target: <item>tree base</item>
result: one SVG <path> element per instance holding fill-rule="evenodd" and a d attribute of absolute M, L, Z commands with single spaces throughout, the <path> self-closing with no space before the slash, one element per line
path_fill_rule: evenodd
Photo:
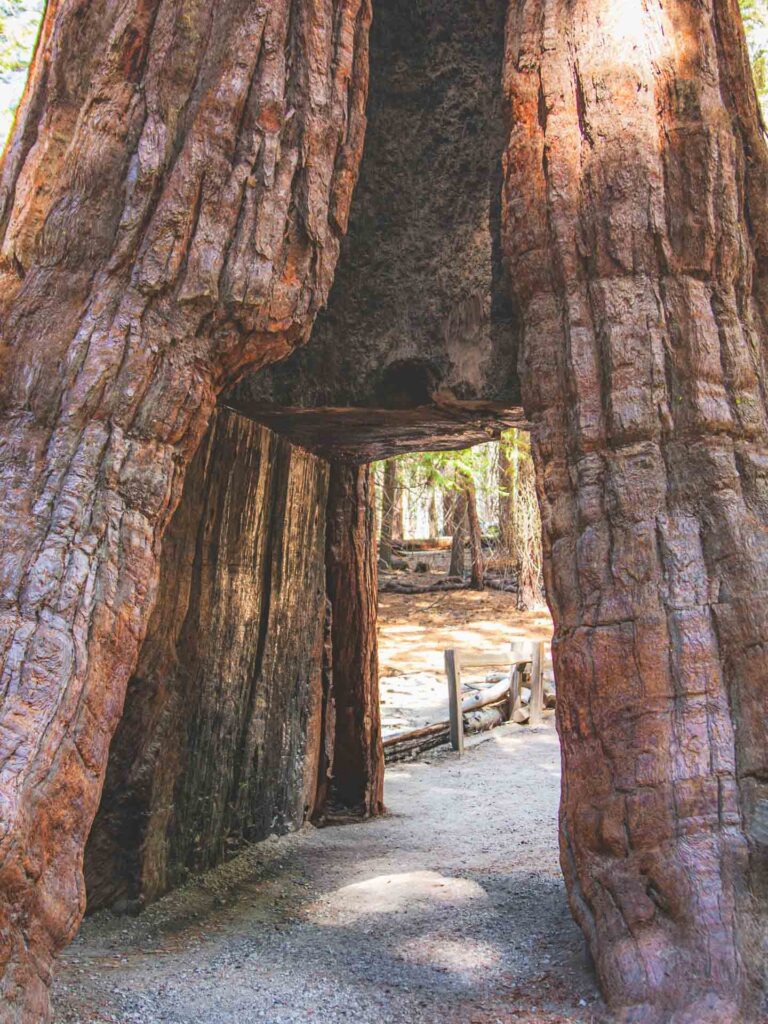
<path fill-rule="evenodd" d="M 646 1003 L 623 1008 L 616 1012 L 613 1017 L 615 1024 L 750 1024 L 735 1003 L 712 994 L 703 996 L 693 1003 L 688 1003 L 679 1009 L 671 1009 L 667 1007 L 660 1007 Z"/>

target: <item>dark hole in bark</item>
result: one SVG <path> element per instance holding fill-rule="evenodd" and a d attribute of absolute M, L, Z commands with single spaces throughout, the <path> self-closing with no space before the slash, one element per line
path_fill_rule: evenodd
<path fill-rule="evenodd" d="M 377 390 L 377 397 L 382 407 L 396 409 L 410 409 L 429 404 L 438 384 L 438 375 L 433 365 L 422 359 L 404 359 L 393 363 L 385 369 Z"/>

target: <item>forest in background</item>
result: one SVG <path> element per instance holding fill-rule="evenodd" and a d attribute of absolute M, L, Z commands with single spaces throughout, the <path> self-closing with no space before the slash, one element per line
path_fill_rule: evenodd
<path fill-rule="evenodd" d="M 541 604 L 543 597 L 541 530 L 529 436 L 525 431 L 510 429 L 498 440 L 460 451 L 410 454 L 376 463 L 375 470 L 380 563 L 383 569 L 404 567 L 398 555 L 420 545 L 433 546 L 440 541 L 451 549 L 447 571 L 448 578 L 462 579 L 468 574 L 473 588 L 482 589 L 487 572 L 503 583 L 514 583 L 520 608 Z"/>

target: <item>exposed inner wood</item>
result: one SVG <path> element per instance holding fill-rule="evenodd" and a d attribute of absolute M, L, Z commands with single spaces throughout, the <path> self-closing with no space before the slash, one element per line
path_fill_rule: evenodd
<path fill-rule="evenodd" d="M 233 412 L 218 412 L 188 471 L 182 499 L 164 539 L 159 593 L 135 673 L 129 683 L 123 716 L 112 743 L 103 796 L 86 851 L 85 873 L 90 911 L 115 903 L 141 906 L 187 877 L 232 855 L 244 843 L 300 826 L 314 810 L 321 739 L 323 634 L 325 614 L 325 508 L 328 486 L 328 465 Z"/>
<path fill-rule="evenodd" d="M 424 405 L 409 409 L 392 409 L 375 407 L 315 408 L 264 406 L 243 400 L 238 392 L 226 397 L 223 404 L 260 423 L 326 459 L 338 458 L 349 463 L 361 464 L 408 452 L 461 449 L 498 438 L 500 432 L 514 426 L 526 426 L 522 409 L 487 402 L 457 402 Z"/>

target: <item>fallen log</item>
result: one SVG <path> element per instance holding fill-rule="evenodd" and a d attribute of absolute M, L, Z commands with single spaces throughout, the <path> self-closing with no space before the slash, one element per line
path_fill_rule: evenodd
<path fill-rule="evenodd" d="M 470 582 L 460 577 L 452 576 L 443 578 L 428 584 L 408 583 L 392 577 L 380 578 L 379 591 L 384 592 L 389 592 L 409 594 L 417 594 L 441 591 L 448 591 L 469 589 Z M 517 593 L 517 585 L 515 580 L 484 576 L 484 585 L 490 589 L 510 593 Z"/>
<path fill-rule="evenodd" d="M 507 698 L 510 688 L 510 680 L 507 678 L 481 690 L 479 690 L 467 697 L 462 702 L 462 712 L 465 713 L 481 709 L 489 705 L 497 703 L 501 700 Z"/>
<path fill-rule="evenodd" d="M 439 551 L 450 550 L 452 539 L 449 535 L 435 538 L 422 538 L 394 541 L 392 545 L 394 551 L 400 553 L 424 551 Z"/>
<path fill-rule="evenodd" d="M 448 743 L 450 738 L 450 728 L 448 720 L 386 737 L 383 741 L 385 763 L 389 764 L 412 759 L 430 750 Z M 509 708 L 506 699 L 500 702 L 496 704 L 475 708 L 463 716 L 463 727 L 466 735 L 490 730 L 509 720 Z"/>
<path fill-rule="evenodd" d="M 436 723 L 384 737 L 382 744 L 385 750 L 390 747 L 399 743 L 422 738 L 434 735 L 446 730 L 448 726 L 448 721 Z"/>
<path fill-rule="evenodd" d="M 485 585 L 487 588 L 503 592 L 516 593 L 518 589 L 516 581 L 512 580 L 507 580 L 485 577 Z"/>
<path fill-rule="evenodd" d="M 453 577 L 448 577 L 429 584 L 411 584 L 402 582 L 396 579 L 386 579 L 380 583 L 379 592 L 411 594 L 422 594 L 435 592 L 465 590 L 469 588 L 469 582 Z"/>
<path fill-rule="evenodd" d="M 509 720 L 508 707 L 503 704 L 497 704 L 472 711 L 464 716 L 464 727 L 465 733 L 483 732 L 495 728 Z"/>
<path fill-rule="evenodd" d="M 449 740 L 449 727 L 446 722 L 441 730 L 407 741 L 401 741 L 385 747 L 384 752 L 385 763 L 389 764 L 414 759 L 432 749 L 448 744 Z"/>
<path fill-rule="evenodd" d="M 509 683 L 505 680 L 492 686 L 476 692 L 462 700 L 462 709 L 464 732 L 469 733 L 486 730 L 501 724 L 509 719 Z M 449 721 L 442 721 L 388 736 L 383 739 L 383 746 L 385 753 L 385 761 L 406 759 L 394 755 L 394 749 L 411 756 L 448 741 L 449 733 Z M 485 716 L 481 713 L 490 707 L 493 715 Z"/>

